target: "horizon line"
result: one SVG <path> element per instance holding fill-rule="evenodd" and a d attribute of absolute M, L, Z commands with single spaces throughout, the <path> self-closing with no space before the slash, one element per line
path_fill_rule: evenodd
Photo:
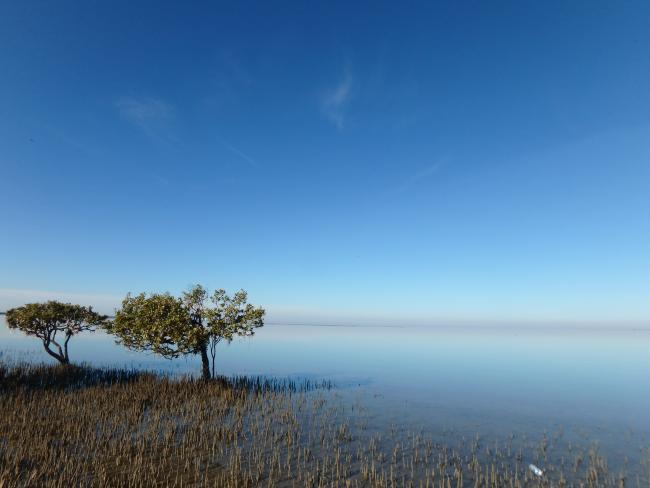
<path fill-rule="evenodd" d="M 563 322 L 558 320 L 555 324 L 549 321 L 514 321 L 510 320 L 504 321 L 477 321 L 473 322 L 465 320 L 460 323 L 452 320 L 448 322 L 409 324 L 385 324 L 377 324 L 367 323 L 363 324 L 345 323 L 316 323 L 296 322 L 274 321 L 265 323 L 264 326 L 287 326 L 310 327 L 332 327 L 355 328 L 447 328 L 511 329 L 520 330 L 544 329 L 573 330 L 577 329 L 590 330 L 646 331 L 650 331 L 650 322 L 642 321 L 624 321 L 618 326 L 615 322 L 573 321 Z M 107 319 L 114 319 L 115 315 L 108 315 Z M 6 315 L 6 311 L 0 311 L 0 315 Z"/>

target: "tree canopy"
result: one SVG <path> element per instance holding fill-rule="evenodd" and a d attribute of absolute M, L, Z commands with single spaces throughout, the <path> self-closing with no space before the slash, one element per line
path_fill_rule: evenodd
<path fill-rule="evenodd" d="M 230 341 L 237 336 L 252 336 L 256 328 L 263 326 L 264 309 L 247 303 L 247 293 L 241 290 L 230 296 L 220 289 L 209 295 L 208 291 L 199 284 L 183 293 L 181 297 L 174 297 L 168 293 L 147 295 L 143 293 L 133 296 L 129 294 L 123 301 L 121 309 L 117 311 L 113 322 L 106 327 L 108 331 L 116 336 L 119 343 L 136 350 L 150 350 L 167 358 L 173 358 L 185 354 L 201 354 L 204 379 L 214 375 L 215 367 L 216 345 L 224 340 Z M 210 365 L 208 350 L 212 359 L 212 369 Z"/>
<path fill-rule="evenodd" d="M 188 312 L 181 300 L 168 294 L 152 294 L 148 296 L 144 293 L 133 296 L 129 293 L 123 301 L 120 309 L 116 312 L 115 319 L 107 325 L 106 329 L 118 338 L 118 342 L 130 349 L 142 351 L 149 350 L 169 359 L 193 351 L 193 343 L 197 340 L 191 336 L 194 332 Z"/>
<path fill-rule="evenodd" d="M 45 351 L 62 364 L 70 364 L 68 346 L 72 336 L 85 331 L 94 331 L 96 327 L 104 325 L 108 316 L 98 314 L 89 307 L 55 301 L 49 301 L 44 303 L 30 303 L 23 306 L 11 309 L 6 312 L 6 318 L 9 328 L 18 329 L 30 336 L 38 337 L 42 341 Z"/>

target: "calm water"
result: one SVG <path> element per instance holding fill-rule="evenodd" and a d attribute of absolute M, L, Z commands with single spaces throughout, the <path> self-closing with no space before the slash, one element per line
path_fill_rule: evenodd
<path fill-rule="evenodd" d="M 216 366 L 221 373 L 303 377 L 334 380 L 340 395 L 364 399 L 374 410 L 376 424 L 407 423 L 429 432 L 451 431 L 472 437 L 477 432 L 490 436 L 520 435 L 533 437 L 560 431 L 571 437 L 597 442 L 613 459 L 638 456 L 639 448 L 650 443 L 650 330 L 634 331 L 395 327 L 330 327 L 266 325 L 253 338 L 220 345 Z M 74 338 L 70 343 L 73 361 L 198 373 L 199 364 L 196 358 L 167 361 L 148 354 L 128 352 L 101 333 Z M 11 351 L 13 356 L 49 361 L 37 340 L 7 331 L 3 317 L 0 329 L 0 350 Z"/>

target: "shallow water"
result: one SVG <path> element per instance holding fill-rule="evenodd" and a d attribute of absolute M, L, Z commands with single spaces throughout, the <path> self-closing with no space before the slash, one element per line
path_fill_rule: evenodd
<path fill-rule="evenodd" d="M 217 368 L 221 373 L 330 379 L 338 386 L 341 397 L 370 405 L 372 427 L 380 429 L 396 423 L 437 435 L 473 437 L 478 432 L 490 438 L 505 438 L 508 434 L 538 440 L 546 433 L 569 442 L 598 443 L 602 452 L 616 465 L 628 458 L 639 459 L 640 448 L 650 444 L 650 330 L 634 330 L 446 327 L 370 327 L 267 325 L 252 338 L 219 345 Z M 70 345 L 73 361 L 183 372 L 199 372 L 197 357 L 168 361 L 149 354 L 128 352 L 101 332 L 74 338 Z M 50 361 L 37 340 L 8 331 L 3 319 L 0 328 L 0 349 L 15 357 L 39 361 Z"/>

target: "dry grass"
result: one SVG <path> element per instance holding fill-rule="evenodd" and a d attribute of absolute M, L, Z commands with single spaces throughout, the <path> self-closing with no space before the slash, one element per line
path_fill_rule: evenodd
<path fill-rule="evenodd" d="M 371 420 L 364 406 L 345 404 L 327 387 L 313 390 L 313 385 L 240 378 L 207 382 L 186 378 L 171 378 L 133 371 L 18 365 L 0 367 L 0 488 L 19 486 L 110 486 L 331 487 L 513 487 L 536 486 L 649 486 L 642 465 L 629 480 L 624 473 L 610 473 L 604 459 L 596 451 L 574 449 L 573 459 L 551 466 L 546 439 L 526 452 L 512 443 L 484 446 L 478 437 L 452 447 L 438 443 L 420 434 L 392 428 L 387 431 L 369 428 Z M 528 470 L 528 461 L 542 462 L 547 474 L 539 479 Z"/>

